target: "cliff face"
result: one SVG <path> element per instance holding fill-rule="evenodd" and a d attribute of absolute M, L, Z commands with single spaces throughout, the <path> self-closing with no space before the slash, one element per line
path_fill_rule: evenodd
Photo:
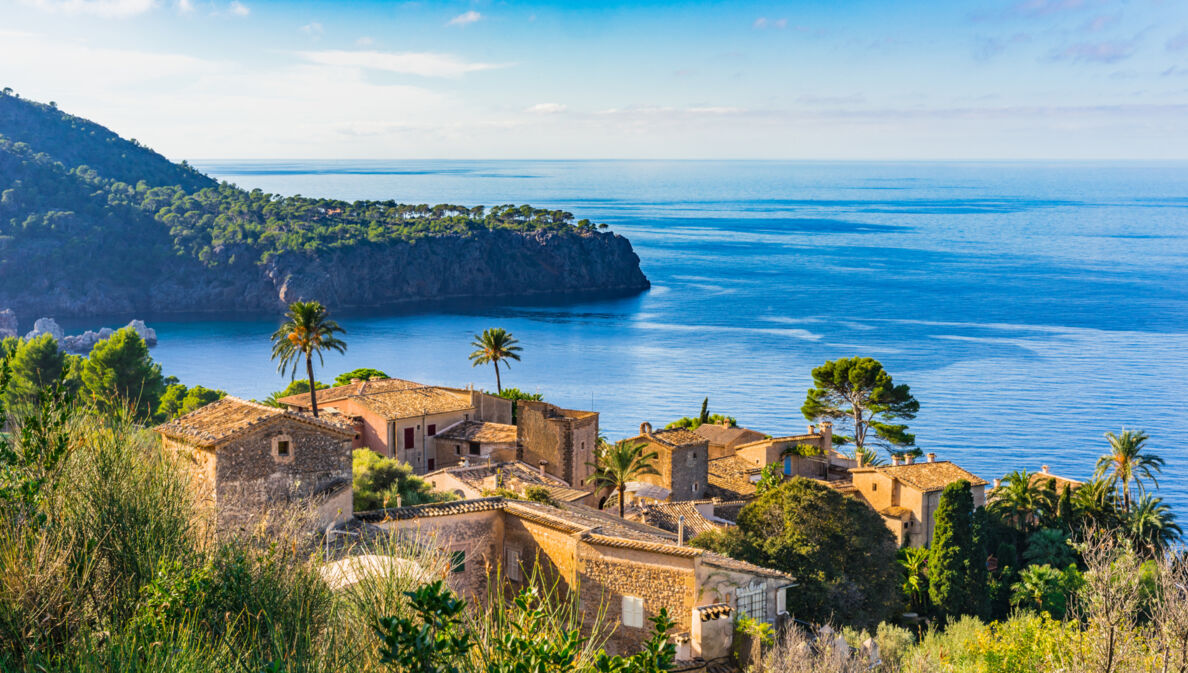
<path fill-rule="evenodd" d="M 71 316 L 107 314 L 156 314 L 229 311 L 274 312 L 297 299 L 316 299 L 335 308 L 361 308 L 444 298 L 521 296 L 580 292 L 613 296 L 643 291 L 650 286 L 628 239 L 607 232 L 519 232 L 494 230 L 462 235 L 431 236 L 404 243 L 364 245 L 317 255 L 287 253 L 262 264 L 242 263 L 211 269 L 181 260 L 171 267 L 157 270 L 152 281 L 142 284 L 116 283 L 104 278 L 54 277 L 52 269 L 43 269 L 23 291 L 11 292 L 12 284 L 0 288 L 0 305 L 24 314 Z"/>

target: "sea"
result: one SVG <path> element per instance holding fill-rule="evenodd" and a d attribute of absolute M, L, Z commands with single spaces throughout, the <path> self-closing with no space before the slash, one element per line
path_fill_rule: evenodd
<path fill-rule="evenodd" d="M 523 204 L 568 210 L 630 239 L 653 288 L 636 296 L 609 299 L 565 298 L 430 303 L 372 312 L 337 311 L 349 349 L 316 365 L 321 381 L 364 365 L 419 382 L 495 389 L 494 371 L 468 362 L 472 336 L 489 327 L 506 327 L 523 345 L 522 359 L 503 372 L 503 385 L 541 394 L 556 405 L 600 411 L 602 432 L 612 440 L 698 412 L 705 397 L 712 412 L 735 416 L 740 424 L 772 435 L 804 432 L 808 422 L 800 412 L 814 367 L 834 358 L 873 356 L 920 401 L 920 412 L 910 425 L 920 447 L 990 480 L 1020 468 L 1085 479 L 1107 448 L 1105 433 L 1138 428 L 1150 434 L 1149 449 L 1167 460 L 1158 491 L 1184 517 L 1188 511 L 1188 163 L 865 163 L 721 161 L 208 161 L 194 164 L 217 178 L 273 193 L 433 204 Z M 269 357 L 269 337 L 281 317 L 204 316 L 143 316 L 160 336 L 153 354 L 170 376 L 259 399 L 287 384 Z"/>

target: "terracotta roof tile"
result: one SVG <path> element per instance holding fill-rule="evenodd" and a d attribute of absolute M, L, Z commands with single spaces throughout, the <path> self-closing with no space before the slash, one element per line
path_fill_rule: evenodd
<path fill-rule="evenodd" d="M 459 441 L 473 441 L 483 443 L 510 443 L 514 444 L 517 440 L 517 426 L 511 425 L 473 420 L 469 420 L 456 423 L 437 433 L 435 438 Z"/>
<path fill-rule="evenodd" d="M 363 394 L 427 387 L 425 384 L 399 379 L 377 379 L 316 390 L 316 397 L 319 404 L 340 400 Z M 278 399 L 280 403 L 293 406 L 308 407 L 309 403 L 309 393 L 302 393 Z"/>
<path fill-rule="evenodd" d="M 231 396 L 228 396 L 155 428 L 158 432 L 167 437 L 203 447 L 215 447 L 261 425 L 283 418 L 301 422 L 349 438 L 355 435 L 353 427 L 332 419 L 314 417 L 308 414 L 269 406 Z"/>
<path fill-rule="evenodd" d="M 726 456 L 708 460 L 708 476 L 707 483 L 718 497 L 733 499 L 741 499 L 755 494 L 756 490 L 755 484 L 750 480 L 750 475 L 755 472 L 756 466 L 739 456 Z"/>
<path fill-rule="evenodd" d="M 356 518 L 362 521 L 374 523 L 389 520 L 403 520 L 426 517 L 447 516 L 475 512 L 503 509 L 505 500 L 497 497 L 454 501 L 376 510 L 355 513 Z"/>
<path fill-rule="evenodd" d="M 422 415 L 466 410 L 473 408 L 467 391 L 423 384 L 400 379 L 379 379 L 320 390 L 316 393 L 319 404 L 332 402 L 350 398 L 387 419 L 409 418 Z M 282 404 L 304 408 L 309 406 L 309 394 L 298 394 L 279 399 Z"/>
<path fill-rule="evenodd" d="M 426 478 L 439 474 L 448 474 L 463 482 L 476 492 L 480 493 L 502 487 L 523 494 L 526 488 L 535 486 L 545 488 L 556 501 L 563 502 L 575 502 L 586 498 L 590 492 L 570 487 L 564 480 L 547 473 L 542 475 L 539 470 L 521 461 L 507 461 L 480 465 L 447 467 L 425 475 Z"/>
<path fill-rule="evenodd" d="M 1033 488 L 1044 487 L 1050 480 L 1055 480 L 1055 489 L 1057 493 L 1061 493 L 1067 484 L 1073 492 L 1085 484 L 1083 482 L 1041 471 L 1032 474 L 1030 478 L 1030 483 Z"/>
<path fill-rule="evenodd" d="M 867 467 L 851 469 L 851 472 L 865 472 L 876 471 L 923 492 L 942 490 L 949 484 L 963 479 L 969 481 L 972 486 L 982 486 L 988 482 L 949 461 L 938 461 L 936 462 L 918 462 L 908 465 Z"/>
<path fill-rule="evenodd" d="M 698 612 L 700 617 L 700 621 L 704 622 L 722 618 L 727 618 L 731 616 L 733 609 L 728 603 L 717 603 L 695 608 Z"/>
<path fill-rule="evenodd" d="M 687 501 L 671 503 L 656 503 L 645 506 L 634 515 L 644 523 L 674 533 L 678 532 L 680 525 L 679 517 L 684 516 L 684 541 L 686 542 L 702 533 L 713 531 L 728 526 L 726 522 L 715 522 L 705 517 L 698 509 L 696 503 Z"/>

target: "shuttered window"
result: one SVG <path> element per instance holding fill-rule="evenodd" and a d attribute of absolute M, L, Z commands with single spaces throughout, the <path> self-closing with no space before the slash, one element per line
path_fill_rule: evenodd
<path fill-rule="evenodd" d="M 622 615 L 621 620 L 623 625 L 627 627 L 638 628 L 643 628 L 643 599 L 638 597 L 624 596 L 622 602 Z"/>

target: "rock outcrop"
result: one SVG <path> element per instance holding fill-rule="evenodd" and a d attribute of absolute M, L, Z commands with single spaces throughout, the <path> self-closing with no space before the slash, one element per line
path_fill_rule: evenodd
<path fill-rule="evenodd" d="M 78 354 L 88 354 L 98 342 L 111 337 L 117 330 L 105 327 L 97 331 L 88 330 L 78 335 L 65 335 L 63 330 L 53 318 L 44 317 L 35 321 L 33 330 L 25 336 L 26 341 L 49 333 L 58 343 L 60 348 L 66 352 Z M 124 327 L 132 328 L 143 338 L 149 347 L 157 346 L 157 336 L 155 330 L 146 326 L 143 320 L 133 320 Z M 5 315 L 11 316 L 13 328 L 13 336 L 15 336 L 16 315 L 11 309 L 0 310 L 0 327 Z"/>
<path fill-rule="evenodd" d="M 4 309 L 0 311 L 0 339 L 11 337 L 16 337 L 19 335 L 18 328 L 18 323 L 16 315 L 11 309 Z"/>
<path fill-rule="evenodd" d="M 576 232 L 484 230 L 465 235 L 426 236 L 409 242 L 357 245 L 349 249 L 277 255 L 264 264 L 243 261 L 210 269 L 180 260 L 170 269 L 161 272 L 150 286 L 117 283 L 103 277 L 86 279 L 47 277 L 37 280 L 33 289 L 9 295 L 0 285 L 0 306 L 8 305 L 20 312 L 74 316 L 126 313 L 153 314 L 216 312 L 275 313 L 296 299 L 315 299 L 335 309 L 376 307 L 454 298 L 518 297 L 580 293 L 587 296 L 618 296 L 637 293 L 651 286 L 628 239 L 610 232 Z"/>

